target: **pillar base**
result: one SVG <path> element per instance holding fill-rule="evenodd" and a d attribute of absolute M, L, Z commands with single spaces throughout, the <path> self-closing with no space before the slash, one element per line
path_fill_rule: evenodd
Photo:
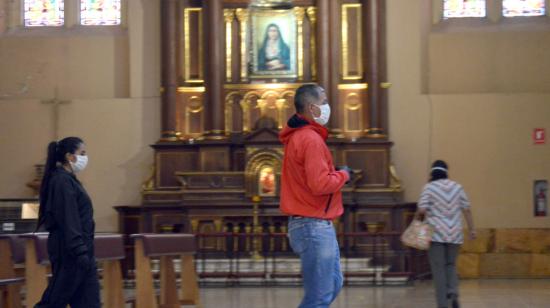
<path fill-rule="evenodd" d="M 380 139 L 387 138 L 387 136 L 381 128 L 371 128 L 364 131 L 366 132 L 365 137 L 370 138 L 375 138 Z"/>
<path fill-rule="evenodd" d="M 161 136 L 160 141 L 169 142 L 173 142 L 182 140 L 181 139 L 181 132 L 175 131 L 163 131 L 162 133 L 161 131 Z"/>
<path fill-rule="evenodd" d="M 228 138 L 223 130 L 213 130 L 209 131 L 206 131 L 204 134 L 204 138 L 207 140 L 224 140 Z"/>
<path fill-rule="evenodd" d="M 330 129 L 329 132 L 329 137 L 340 139 L 346 138 L 342 130 L 340 129 Z"/>

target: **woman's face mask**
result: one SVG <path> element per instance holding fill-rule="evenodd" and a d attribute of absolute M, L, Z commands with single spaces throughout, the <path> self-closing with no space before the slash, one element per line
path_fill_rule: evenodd
<path fill-rule="evenodd" d="M 76 161 L 74 162 L 70 161 L 70 164 L 72 169 L 74 173 L 78 173 L 82 171 L 86 168 L 88 161 L 88 156 L 86 155 L 77 155 L 75 154 Z"/>

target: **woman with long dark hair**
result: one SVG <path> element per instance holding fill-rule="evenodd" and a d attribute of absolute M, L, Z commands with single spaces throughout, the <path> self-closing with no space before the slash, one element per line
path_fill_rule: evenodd
<path fill-rule="evenodd" d="M 290 50 L 283 38 L 279 26 L 271 22 L 266 28 L 263 42 L 259 50 L 258 57 L 258 70 L 290 70 Z"/>
<path fill-rule="evenodd" d="M 78 137 L 69 137 L 57 142 L 51 142 L 48 147 L 48 151 L 44 175 L 40 191 L 40 203 L 37 230 L 42 226 L 49 232 L 48 243 L 48 252 L 52 268 L 52 276 L 40 302 L 36 304 L 34 308 L 64 308 L 68 305 L 73 308 L 93 308 L 100 307 L 99 284 L 95 262 L 93 246 L 95 226 L 93 215 L 92 202 L 81 183 L 75 175 L 86 168 L 88 160 L 84 142 Z"/>
<path fill-rule="evenodd" d="M 456 261 L 463 238 L 462 213 L 466 219 L 468 226 L 470 238 L 475 240 L 476 234 L 470 209 L 470 203 L 464 190 L 460 184 L 448 178 L 448 166 L 443 160 L 437 160 L 432 164 L 430 182 L 424 186 L 418 205 L 417 218 L 424 217 L 433 228 L 432 240 L 428 254 L 436 293 L 437 307 L 448 307 L 450 301 L 452 308 L 459 308 L 458 294 L 458 278 L 456 270 Z"/>

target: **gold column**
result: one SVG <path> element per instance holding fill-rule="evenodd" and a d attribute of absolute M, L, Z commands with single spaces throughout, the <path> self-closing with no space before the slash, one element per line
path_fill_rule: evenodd
<path fill-rule="evenodd" d="M 218 233 L 222 232 L 223 228 L 223 223 L 222 219 L 215 219 L 214 222 L 215 227 L 215 231 Z M 216 238 L 216 248 L 218 251 L 222 251 L 223 249 L 223 239 L 225 239 L 218 236 Z"/>
<path fill-rule="evenodd" d="M 314 81 L 317 75 L 316 56 L 316 29 L 317 9 L 314 7 L 308 7 L 306 11 L 308 18 L 310 21 L 310 53 L 311 61 L 310 59 L 311 67 L 311 76 Z"/>
<path fill-rule="evenodd" d="M 246 42 L 248 22 L 248 15 L 249 13 L 247 9 L 238 8 L 240 9 L 236 9 L 236 15 L 239 22 L 240 28 L 240 48 L 241 64 L 241 68 L 240 77 L 241 81 L 247 81 L 247 61 L 246 46 Z"/>
<path fill-rule="evenodd" d="M 191 230 L 193 234 L 199 233 L 198 232 L 199 221 L 196 219 L 191 219 Z M 202 246 L 203 240 L 202 236 L 198 241 L 198 249 L 201 249 L 203 245 Z"/>
<path fill-rule="evenodd" d="M 245 227 L 245 235 L 246 233 L 245 241 L 246 245 L 245 246 L 245 251 L 247 252 L 251 251 L 250 247 L 251 239 L 250 235 L 253 234 L 252 227 L 253 226 L 247 225 Z M 255 245 L 254 246 L 254 251 L 255 249 Z M 254 242 L 255 243 L 255 239 Z"/>
<path fill-rule="evenodd" d="M 304 56 L 304 52 L 303 27 L 303 23 L 305 15 L 305 9 L 302 7 L 295 7 L 294 10 L 296 15 L 297 21 L 297 27 L 298 35 L 297 39 L 298 67 L 298 80 L 303 80 L 304 70 L 303 60 Z"/>
<path fill-rule="evenodd" d="M 226 47 L 225 45 L 226 51 L 226 80 L 231 83 L 232 75 L 232 23 L 234 19 L 235 15 L 235 9 L 224 9 L 224 15 L 226 35 Z"/>

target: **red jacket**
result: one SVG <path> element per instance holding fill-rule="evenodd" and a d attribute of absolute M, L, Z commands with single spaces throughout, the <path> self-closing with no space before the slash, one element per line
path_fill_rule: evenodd
<path fill-rule="evenodd" d="M 333 219 L 343 214 L 342 196 L 341 189 L 349 178 L 348 172 L 342 171 L 336 171 L 332 160 L 332 156 L 325 142 L 328 135 L 328 129 L 297 114 L 288 121 L 287 125 L 279 134 L 280 141 L 284 144 L 284 158 L 281 179 L 281 189 L 280 210 L 287 215 L 292 215 L 325 219 Z"/>

